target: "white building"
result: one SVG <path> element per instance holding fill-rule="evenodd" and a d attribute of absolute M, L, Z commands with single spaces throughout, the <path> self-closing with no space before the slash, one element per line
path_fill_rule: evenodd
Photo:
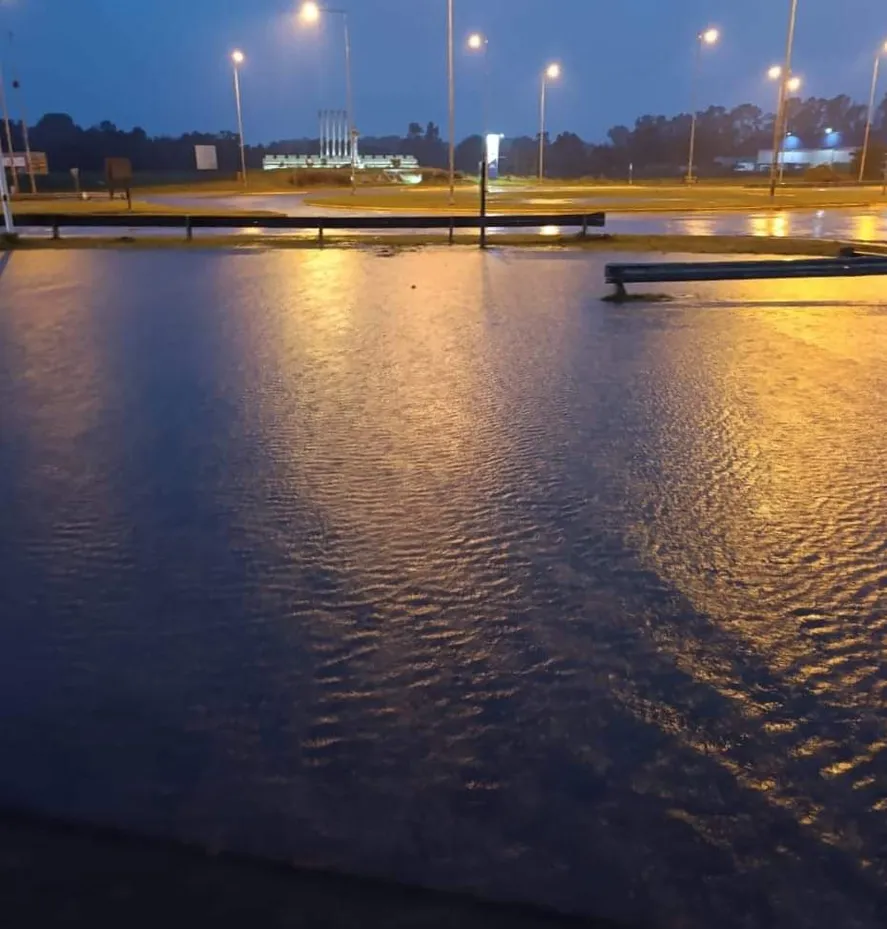
<path fill-rule="evenodd" d="M 788 148 L 780 153 L 779 162 L 790 168 L 800 169 L 822 165 L 840 165 L 847 166 L 852 165 L 857 148 L 797 149 Z M 760 171 L 767 168 L 773 163 L 773 150 L 763 150 L 758 152 L 757 165 Z"/>

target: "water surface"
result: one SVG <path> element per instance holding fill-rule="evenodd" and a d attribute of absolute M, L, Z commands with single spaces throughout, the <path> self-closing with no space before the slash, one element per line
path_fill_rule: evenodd
<path fill-rule="evenodd" d="M 887 832 L 887 493 L 884 485 L 887 307 L 881 280 L 698 284 L 670 288 L 672 302 L 621 307 L 601 303 L 604 256 L 541 251 L 478 252 L 461 248 L 417 251 L 14 252 L 0 278 L 0 802 L 313 863 L 673 927 L 876 927 L 884 924 Z"/>

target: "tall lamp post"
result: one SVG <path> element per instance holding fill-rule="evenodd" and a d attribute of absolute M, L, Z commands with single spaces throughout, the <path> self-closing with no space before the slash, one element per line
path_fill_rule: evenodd
<path fill-rule="evenodd" d="M 779 84 L 779 94 L 777 110 L 774 126 L 773 148 L 770 175 L 770 197 L 775 198 L 778 168 L 785 135 L 785 115 L 788 84 L 792 80 L 792 58 L 798 7 L 798 0 L 790 0 L 790 7 L 785 59 L 781 72 L 783 78 Z"/>
<path fill-rule="evenodd" d="M 859 182 L 863 183 L 873 121 L 881 56 L 887 53 L 887 41 L 878 48 L 875 56 L 870 95 L 865 131 L 864 142 L 860 158 Z"/>
<path fill-rule="evenodd" d="M 448 123 L 449 145 L 449 202 L 451 206 L 455 203 L 455 72 L 454 35 L 454 0 L 447 0 L 447 59 L 448 81 Z"/>
<path fill-rule="evenodd" d="M 2 114 L 5 127 L 5 133 L 7 145 L 11 159 L 13 151 L 13 143 L 11 129 L 11 124 L 7 104 L 2 67 L 0 65 L 0 114 Z M 11 179 L 12 193 L 18 193 L 18 177 L 14 162 L 12 162 L 9 169 Z M 6 169 L 4 166 L 4 174 Z"/>
<path fill-rule="evenodd" d="M 238 129 L 242 182 L 244 186 L 247 186 L 247 175 L 241 99 L 239 69 L 245 59 L 244 54 L 239 50 L 235 50 L 231 56 L 233 67 L 234 86 Z"/>
<path fill-rule="evenodd" d="M 561 74 L 560 64 L 552 63 L 544 69 L 541 76 L 540 99 L 540 121 L 538 165 L 539 169 L 538 176 L 541 181 L 544 176 L 545 127 L 546 107 L 546 89 L 549 81 L 557 80 Z"/>
<path fill-rule="evenodd" d="M 784 179 L 785 163 L 785 154 L 784 150 L 785 140 L 789 134 L 788 119 L 788 104 L 789 94 L 793 94 L 799 91 L 802 84 L 801 78 L 790 74 L 787 79 L 783 79 L 783 70 L 781 66 L 775 65 L 768 70 L 768 77 L 772 80 L 779 81 L 778 95 L 782 102 L 778 104 L 778 110 L 781 105 L 783 112 L 783 129 L 779 141 L 780 149 L 777 155 L 779 161 L 778 172 L 778 178 L 780 185 Z"/>
<path fill-rule="evenodd" d="M 11 235 L 15 232 L 10 205 L 9 189 L 7 185 L 6 170 L 4 165 L 0 165 L 0 209 L 2 209 L 4 228 L 7 235 Z M 3 146 L 0 142 L 0 163 L 3 159 Z"/>
<path fill-rule="evenodd" d="M 471 51 L 482 53 L 484 60 L 483 115 L 482 128 L 483 132 L 482 139 L 482 155 L 484 162 L 488 164 L 487 137 L 489 130 L 489 62 L 488 52 L 489 42 L 487 37 L 480 33 L 472 33 L 467 40 L 467 46 Z"/>
<path fill-rule="evenodd" d="M 692 82 L 692 111 L 688 163 L 686 180 L 689 185 L 694 179 L 694 169 L 698 110 L 697 102 L 698 84 L 701 70 L 702 54 L 704 46 L 714 46 L 720 38 L 720 31 L 715 28 L 709 28 L 697 34 L 694 70 Z"/>
<path fill-rule="evenodd" d="M 356 135 L 354 115 L 351 42 L 348 15 L 347 10 L 321 6 L 313 0 L 308 0 L 301 7 L 301 18 L 307 23 L 317 23 L 324 14 L 341 16 L 343 23 L 346 91 L 346 105 L 349 143 L 350 147 L 350 164 L 351 172 L 350 179 L 352 196 L 355 192 L 356 170 Z"/>

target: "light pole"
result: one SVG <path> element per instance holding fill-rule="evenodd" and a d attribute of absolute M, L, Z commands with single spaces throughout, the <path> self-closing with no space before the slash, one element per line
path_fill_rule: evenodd
<path fill-rule="evenodd" d="M 775 198 L 777 179 L 777 170 L 784 141 L 785 125 L 786 94 L 788 82 L 792 80 L 792 59 L 794 40 L 797 18 L 798 0 L 790 0 L 790 8 L 785 57 L 784 65 L 781 71 L 782 79 L 779 84 L 779 94 L 777 110 L 774 127 L 773 149 L 770 174 L 770 197 Z"/>
<path fill-rule="evenodd" d="M 0 142 L 0 210 L 2 210 L 5 231 L 7 235 L 11 235 L 15 232 L 10 205 L 9 189 L 7 185 L 6 170 L 5 165 L 2 164 L 3 160 L 3 147 Z M 12 154 L 11 145 L 10 147 L 10 157 Z"/>
<path fill-rule="evenodd" d="M 467 46 L 471 51 L 483 53 L 484 77 L 483 97 L 482 144 L 482 156 L 485 164 L 488 164 L 487 137 L 489 129 L 489 42 L 487 37 L 480 33 L 472 33 L 467 40 Z"/>
<path fill-rule="evenodd" d="M 233 67 L 233 72 L 235 96 L 238 130 L 242 183 L 246 188 L 247 184 L 247 176 L 244 135 L 243 127 L 239 71 L 239 67 L 243 64 L 245 57 L 243 53 L 239 50 L 235 50 L 231 56 Z"/>
<path fill-rule="evenodd" d="M 540 100 L 540 121 L 538 171 L 539 180 L 543 180 L 544 174 L 545 125 L 546 105 L 546 89 L 549 81 L 559 79 L 561 72 L 560 66 L 556 63 L 552 63 L 543 70 L 541 77 Z"/>
<path fill-rule="evenodd" d="M 448 79 L 448 110 L 449 158 L 449 202 L 451 206 L 455 203 L 455 94 L 454 53 L 454 0 L 447 0 L 447 57 Z"/>
<path fill-rule="evenodd" d="M 717 28 L 709 28 L 697 34 L 694 70 L 692 82 L 692 110 L 688 165 L 686 180 L 689 185 L 694 181 L 694 169 L 697 123 L 697 100 L 698 84 L 701 68 L 703 47 L 707 45 L 712 46 L 716 44 L 721 36 Z"/>
<path fill-rule="evenodd" d="M 788 118 L 788 94 L 798 93 L 802 84 L 801 77 L 790 75 L 787 80 L 783 80 L 783 70 L 781 66 L 775 65 L 768 70 L 768 77 L 772 80 L 779 81 L 778 95 L 781 100 L 781 106 L 783 110 L 783 128 L 780 139 L 781 148 L 778 154 L 782 156 L 779 158 L 778 177 L 779 183 L 783 183 L 785 167 L 785 160 L 784 143 L 789 133 Z"/>
<path fill-rule="evenodd" d="M 0 110 L 2 114 L 5 126 L 6 141 L 11 160 L 12 158 L 14 149 L 11 131 L 11 124 L 6 100 L 2 67 L 0 65 Z M 18 187 L 17 172 L 13 161 L 9 167 L 10 172 L 12 192 L 18 194 Z M 5 165 L 3 169 L 5 175 Z"/>
<path fill-rule="evenodd" d="M 302 5 L 300 17 L 307 23 L 317 23 L 323 14 L 342 16 L 343 26 L 345 65 L 346 93 L 346 107 L 350 153 L 350 179 L 352 196 L 355 194 L 356 172 L 356 135 L 354 115 L 351 42 L 348 15 L 347 10 L 322 6 L 312 0 L 308 0 Z"/>
<path fill-rule="evenodd" d="M 859 182 L 863 183 L 870 140 L 871 130 L 873 120 L 881 56 L 887 53 L 887 41 L 877 51 L 875 56 L 866 125 L 865 130 L 864 142 L 860 158 Z"/>

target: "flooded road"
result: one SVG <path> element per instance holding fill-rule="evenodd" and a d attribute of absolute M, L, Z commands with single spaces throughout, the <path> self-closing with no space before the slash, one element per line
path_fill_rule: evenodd
<path fill-rule="evenodd" d="M 602 304 L 604 255 L 444 248 L 412 251 L 13 252 L 0 277 L 0 802 L 292 860 L 668 927 L 883 927 L 887 836 L 887 435 L 885 431 L 887 300 L 881 279 L 678 285 L 664 304 Z"/>

